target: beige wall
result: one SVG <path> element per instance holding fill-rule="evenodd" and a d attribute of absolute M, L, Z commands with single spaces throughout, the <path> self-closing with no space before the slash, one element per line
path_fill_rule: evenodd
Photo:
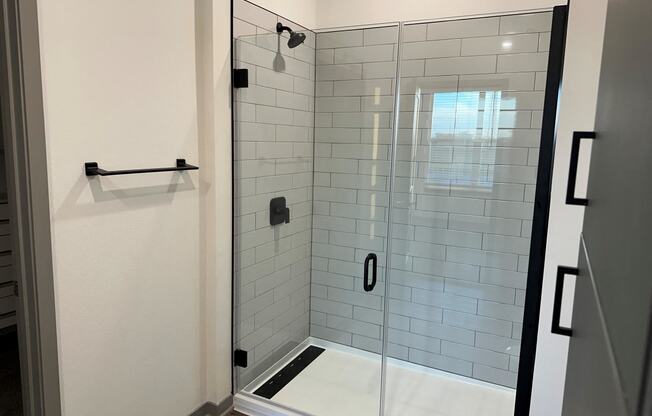
<path fill-rule="evenodd" d="M 56 2 L 38 1 L 50 189 L 55 280 L 63 408 L 66 415 L 185 415 L 207 400 L 219 401 L 230 393 L 230 214 L 229 1 L 214 1 L 208 32 L 195 33 L 205 22 L 195 19 L 196 7 L 206 7 L 201 3 L 166 0 L 127 1 L 123 0 L 99 1 L 64 0 Z M 98 161 L 102 167 L 113 169 L 172 165 L 178 156 L 201 165 L 201 171 L 182 174 L 168 173 L 87 179 L 82 171 L 84 161 Z M 220 30 L 210 31 L 214 22 Z"/>
<path fill-rule="evenodd" d="M 458 0 L 454 1 L 444 0 L 402 0 L 398 8 L 395 0 L 330 0 L 317 2 L 317 23 L 316 28 L 328 28 L 361 25 L 376 23 L 460 17 L 483 14 L 491 14 L 547 8 L 567 3 L 563 0 Z"/>

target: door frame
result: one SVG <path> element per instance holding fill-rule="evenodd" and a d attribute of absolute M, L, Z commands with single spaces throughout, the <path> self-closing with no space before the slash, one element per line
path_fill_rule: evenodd
<path fill-rule="evenodd" d="M 0 91 L 7 91 L 1 97 L 0 107 L 3 121 L 8 193 L 11 209 L 12 226 L 13 260 L 19 294 L 16 306 L 24 413 L 31 415 L 59 416 L 62 412 L 61 406 L 55 302 L 51 239 L 44 113 L 40 61 L 37 0 L 3 0 L 0 4 L 0 57 Z"/>
<path fill-rule="evenodd" d="M 529 415 L 531 400 L 538 332 L 541 308 L 541 300 L 549 221 L 557 121 L 558 115 L 559 94 L 561 90 L 564 61 L 569 5 L 554 6 L 545 94 L 539 159 L 535 195 L 534 211 L 528 269 L 519 365 L 514 416 Z"/>

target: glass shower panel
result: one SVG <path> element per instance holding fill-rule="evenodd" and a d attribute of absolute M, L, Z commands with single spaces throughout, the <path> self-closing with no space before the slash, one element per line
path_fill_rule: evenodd
<path fill-rule="evenodd" d="M 311 226 L 312 220 L 314 85 L 315 34 L 264 9 L 242 0 L 235 0 L 234 5 L 234 68 L 248 70 L 248 88 L 234 88 L 234 349 L 247 352 L 247 366 L 235 366 L 235 389 L 239 391 L 270 368 L 282 357 L 307 339 L 309 332 Z M 270 204 L 272 199 L 284 197 L 290 217 L 279 224 L 271 225 Z M 280 36 L 275 32 L 278 21 L 306 35 L 305 43 L 289 49 L 287 31 Z"/>
<path fill-rule="evenodd" d="M 420 394 L 433 400 L 432 390 L 441 395 L 438 411 L 448 415 L 464 406 L 490 412 L 469 414 L 513 414 L 514 392 L 517 377 L 543 106 L 551 12 L 407 25 L 403 26 L 401 49 L 400 100 L 391 222 L 388 316 L 385 414 L 419 414 Z M 463 379 L 471 382 L 475 389 L 459 390 Z M 420 366 L 419 372 L 408 370 L 412 364 Z M 490 401 L 495 408 L 483 408 Z M 487 401 L 488 395 L 498 397 Z M 398 360 L 410 364 L 398 365 Z"/>
<path fill-rule="evenodd" d="M 335 391 L 343 400 L 336 404 L 331 401 L 326 409 L 310 408 L 302 409 L 314 414 L 377 414 L 380 401 L 381 362 L 383 320 L 385 255 L 394 95 L 397 62 L 398 26 L 317 33 L 316 67 L 315 150 L 311 305 L 311 335 L 315 340 L 333 342 L 327 349 L 324 359 L 337 363 L 338 353 L 346 364 L 335 379 L 323 379 L 322 392 Z"/>

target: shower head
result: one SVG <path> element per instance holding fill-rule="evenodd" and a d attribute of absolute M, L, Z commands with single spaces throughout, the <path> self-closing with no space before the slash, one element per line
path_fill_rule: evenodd
<path fill-rule="evenodd" d="M 288 42 L 288 48 L 294 48 L 298 46 L 304 42 L 307 36 L 303 33 L 298 32 L 294 32 L 291 28 L 283 25 L 279 22 L 276 27 L 277 33 L 281 34 L 283 31 L 287 30 L 290 35 L 290 38 Z"/>

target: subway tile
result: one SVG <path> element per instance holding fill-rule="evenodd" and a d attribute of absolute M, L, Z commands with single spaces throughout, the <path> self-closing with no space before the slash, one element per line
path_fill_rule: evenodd
<path fill-rule="evenodd" d="M 510 360 L 509 371 L 512 372 L 519 374 L 518 373 L 519 365 L 519 361 L 520 361 L 518 357 L 510 356 Z"/>
<path fill-rule="evenodd" d="M 292 92 L 276 91 L 276 106 L 284 108 L 297 109 L 301 110 L 311 108 L 314 102 L 312 97 L 300 94 L 296 94 Z"/>
<path fill-rule="evenodd" d="M 390 26 L 392 27 L 371 28 L 363 30 L 363 35 L 364 45 L 395 44 L 398 42 L 398 26 Z"/>
<path fill-rule="evenodd" d="M 346 290 L 353 290 L 354 286 L 354 282 L 352 277 L 350 276 L 339 275 L 334 273 L 318 271 L 312 270 L 312 282 L 329 288 L 333 287 Z"/>
<path fill-rule="evenodd" d="M 528 184 L 536 184 L 537 171 L 537 167 L 509 165 L 496 165 L 490 167 L 493 175 L 493 180 L 497 182 L 510 182 Z"/>
<path fill-rule="evenodd" d="M 450 325 L 477 331 L 503 336 L 508 336 L 511 334 L 512 326 L 511 322 L 459 312 L 448 310 L 444 310 L 443 317 L 443 322 Z"/>
<path fill-rule="evenodd" d="M 438 354 L 434 354 L 416 349 L 410 348 L 409 351 L 409 361 L 429 367 L 442 370 L 469 377 L 472 375 L 472 368 L 473 364 L 470 362 L 453 358 Z"/>
<path fill-rule="evenodd" d="M 277 125 L 276 128 L 276 135 L 275 135 L 277 142 L 308 142 L 310 139 L 310 129 L 306 127 L 296 126 L 291 126 Z"/>
<path fill-rule="evenodd" d="M 513 254 L 495 252 L 456 247 L 451 247 L 447 247 L 446 260 L 451 262 L 489 267 L 510 270 L 516 270 L 518 265 L 518 259 L 517 255 Z"/>
<path fill-rule="evenodd" d="M 317 112 L 359 112 L 361 108 L 360 101 L 360 97 L 318 97 L 315 101 Z"/>
<path fill-rule="evenodd" d="M 293 123 L 293 114 L 292 110 L 281 108 L 268 106 L 256 105 L 256 122 L 262 123 L 277 124 L 287 124 L 289 125 Z"/>
<path fill-rule="evenodd" d="M 312 243 L 312 251 L 313 255 L 321 257 L 338 259 L 351 261 L 353 260 L 354 252 L 349 247 L 345 247 L 322 243 Z"/>
<path fill-rule="evenodd" d="M 382 299 L 381 297 L 364 293 L 349 291 L 330 287 L 328 290 L 328 298 L 331 300 L 348 304 L 374 309 L 381 310 Z"/>
<path fill-rule="evenodd" d="M 479 283 L 471 281 L 448 279 L 445 282 L 445 287 L 443 291 L 463 296 L 467 296 L 480 299 L 510 304 L 514 304 L 515 294 L 515 290 L 510 288 Z"/>
<path fill-rule="evenodd" d="M 363 112 L 378 112 L 383 111 L 392 112 L 394 105 L 394 97 L 390 95 L 385 96 L 367 96 L 361 97 L 361 108 Z M 391 129 L 366 129 L 364 133 L 371 133 L 373 138 L 372 140 L 377 143 L 385 144 L 389 144 L 390 140 L 382 138 L 380 133 L 390 131 L 389 136 L 391 136 Z"/>
<path fill-rule="evenodd" d="M 315 128 L 315 141 L 319 142 L 336 143 L 359 143 L 361 132 L 359 128 Z"/>
<path fill-rule="evenodd" d="M 502 286 L 519 289 L 525 289 L 527 282 L 527 273 L 515 271 L 511 271 L 482 267 L 480 271 L 480 282 L 488 284 Z"/>
<path fill-rule="evenodd" d="M 363 30 L 343 30 L 345 31 L 323 32 L 318 33 L 316 41 L 316 49 L 321 49 L 338 48 L 359 46 L 363 46 Z"/>
<path fill-rule="evenodd" d="M 459 74 L 475 74 L 492 73 L 496 71 L 496 56 L 470 56 L 468 57 L 459 57 L 430 59 L 426 60 L 425 76 L 435 76 Z M 501 72 L 511 72 L 509 71 L 498 71 Z"/>
<path fill-rule="evenodd" d="M 445 246 L 438 244 L 432 244 L 424 242 L 414 241 L 405 239 L 407 235 L 398 235 L 394 233 L 394 238 L 392 241 L 392 252 L 399 254 L 441 260 L 445 260 Z"/>
<path fill-rule="evenodd" d="M 526 255 L 529 254 L 530 244 L 530 239 L 521 237 L 497 235 L 493 234 L 485 234 L 483 237 L 483 250 L 496 251 L 500 252 L 522 254 Z"/>
<path fill-rule="evenodd" d="M 387 187 L 387 178 L 369 175 L 353 175 L 337 173 L 333 173 L 331 176 L 331 184 L 333 187 L 373 190 L 385 191 Z"/>
<path fill-rule="evenodd" d="M 531 147 L 538 148 L 540 143 L 541 133 L 541 129 L 499 129 L 497 137 L 495 139 L 495 146 L 516 147 Z"/>
<path fill-rule="evenodd" d="M 498 234 L 515 236 L 519 236 L 521 232 L 521 221 L 514 219 L 508 219 L 492 217 L 463 215 L 457 214 L 450 214 L 449 219 L 449 228 L 453 230 L 478 232 Z"/>
<path fill-rule="evenodd" d="M 394 60 L 394 45 L 376 45 L 374 46 L 355 47 L 345 48 L 341 48 L 335 49 L 334 56 L 334 61 L 336 64 L 357 63 L 390 61 Z"/>
<path fill-rule="evenodd" d="M 545 91 L 546 84 L 547 78 L 547 72 L 537 72 L 535 76 L 535 90 L 540 91 Z"/>
<path fill-rule="evenodd" d="M 535 53 L 526 53 L 506 55 L 498 55 L 497 72 L 518 72 L 541 71 L 546 71 L 547 68 L 548 56 L 547 52 L 539 52 Z"/>
<path fill-rule="evenodd" d="M 345 345 L 351 345 L 352 341 L 352 334 L 346 332 L 328 328 L 317 325 L 310 325 L 310 332 L 311 336 L 338 343 Z"/>
<path fill-rule="evenodd" d="M 368 337 L 376 339 L 380 339 L 380 326 L 378 325 L 368 323 L 353 319 L 330 315 L 327 318 L 327 327 Z"/>
<path fill-rule="evenodd" d="M 466 147 L 460 146 L 454 148 L 452 160 L 455 163 L 478 164 L 494 164 L 517 165 L 526 165 L 528 161 L 528 149 L 520 148 L 496 147 Z"/>
<path fill-rule="evenodd" d="M 483 36 L 493 36 L 498 35 L 500 22 L 499 17 L 494 18 L 482 18 L 448 21 L 431 23 L 427 25 L 427 37 L 429 40 L 434 39 L 444 39 L 461 38 Z"/>
<path fill-rule="evenodd" d="M 426 211 L 429 210 L 443 212 L 477 215 L 481 215 L 484 213 L 485 205 L 485 201 L 480 199 L 464 198 L 420 195 L 419 195 L 417 197 L 417 209 Z"/>
<path fill-rule="evenodd" d="M 367 62 L 362 65 L 362 78 L 365 79 L 388 78 L 395 78 L 397 66 L 395 61 L 389 61 L 387 62 Z"/>
<path fill-rule="evenodd" d="M 461 40 L 457 39 L 451 39 L 449 40 L 442 40 L 418 42 L 404 43 L 402 46 L 401 60 L 433 58 L 454 57 L 460 55 Z"/>
<path fill-rule="evenodd" d="M 261 67 L 257 67 L 256 70 L 257 83 L 262 86 L 277 89 L 284 90 L 290 92 L 294 92 L 294 78 L 290 75 L 284 73 L 278 72 L 265 68 Z"/>
<path fill-rule="evenodd" d="M 439 229 L 435 228 L 417 226 L 415 229 L 415 240 L 420 241 L 451 246 L 455 246 L 481 249 L 482 237 L 480 233 Z"/>
<path fill-rule="evenodd" d="M 512 388 L 516 388 L 517 375 L 516 373 L 480 364 L 474 363 L 473 366 L 473 378 L 474 378 Z"/>
<path fill-rule="evenodd" d="M 413 271 L 419 273 L 445 277 L 457 280 L 458 279 L 466 281 L 477 281 L 479 278 L 479 268 L 474 265 L 455 263 L 419 258 L 413 258 Z M 460 293 L 458 294 L 465 295 L 464 293 Z"/>
<path fill-rule="evenodd" d="M 370 309 L 358 306 L 354 306 L 353 313 L 353 318 L 360 321 L 379 325 L 383 325 L 383 314 L 381 310 Z"/>
<path fill-rule="evenodd" d="M 413 288 L 411 294 L 412 294 L 411 301 L 420 304 L 440 307 L 440 308 L 460 311 L 462 312 L 475 313 L 477 309 L 477 300 L 467 297 L 454 295 L 437 291 L 430 291 Z"/>
<path fill-rule="evenodd" d="M 470 346 L 446 341 L 442 341 L 441 348 L 441 354 L 448 356 L 465 360 L 490 366 L 496 368 L 500 368 L 505 370 L 509 370 L 509 355 L 498 353 L 493 351 L 477 348 Z"/>
<path fill-rule="evenodd" d="M 536 91 L 532 92 L 502 92 L 501 101 L 500 105 L 502 110 L 543 110 L 544 98 L 544 93 L 541 91 Z"/>
<path fill-rule="evenodd" d="M 316 79 L 319 81 L 346 80 L 354 80 L 362 78 L 363 69 L 363 65 L 358 63 L 353 64 L 322 65 L 316 66 Z"/>
<path fill-rule="evenodd" d="M 330 113 L 316 113 L 315 116 L 315 128 L 330 127 L 332 127 L 332 114 Z"/>
<path fill-rule="evenodd" d="M 380 145 L 350 144 L 333 144 L 332 151 L 332 157 L 337 158 L 364 159 L 370 159 L 374 160 L 379 159 L 383 160 L 387 159 L 388 151 L 388 146 Z"/>
<path fill-rule="evenodd" d="M 539 13 L 503 16 L 500 19 L 500 33 L 503 34 L 527 33 L 538 32 L 546 32 L 550 31 L 552 23 L 552 13 L 548 12 L 543 13 Z"/>
<path fill-rule="evenodd" d="M 403 26 L 402 42 L 412 42 L 425 41 L 426 39 L 427 24 L 411 24 Z"/>
<path fill-rule="evenodd" d="M 462 40 L 461 56 L 474 55 L 489 55 L 531 52 L 537 52 L 539 41 L 539 34 L 523 34 L 521 35 L 497 36 L 488 37 L 468 38 Z"/>
<path fill-rule="evenodd" d="M 419 334 L 464 344 L 469 345 L 474 345 L 475 332 L 470 330 L 446 325 L 436 322 L 428 321 L 415 318 L 410 318 L 409 330 L 413 333 Z"/>
<path fill-rule="evenodd" d="M 521 219 L 532 219 L 534 206 L 532 203 L 502 201 L 490 200 L 486 202 L 485 215 L 487 216 L 504 218 Z"/>
<path fill-rule="evenodd" d="M 421 351 L 428 351 L 436 353 L 440 351 L 440 340 L 438 339 L 399 330 L 392 328 L 388 328 L 388 342 L 408 347 L 417 349 Z"/>
<path fill-rule="evenodd" d="M 520 342 L 514 338 L 502 337 L 479 332 L 475 336 L 475 346 L 484 349 L 507 354 L 513 356 L 520 356 Z"/>
<path fill-rule="evenodd" d="M 366 236 L 351 233 L 331 231 L 329 242 L 335 245 L 356 248 L 360 248 L 372 250 L 383 251 L 384 239 L 380 237 Z"/>
<path fill-rule="evenodd" d="M 382 349 L 382 343 L 380 339 L 376 339 L 367 337 L 353 333 L 352 338 L 352 347 L 379 354 L 380 354 Z"/>
<path fill-rule="evenodd" d="M 396 270 L 392 269 L 390 277 L 390 281 L 393 283 L 431 291 L 443 291 L 444 283 L 443 277 L 439 277 L 428 274 L 422 274 L 401 270 Z"/>
<path fill-rule="evenodd" d="M 331 203 L 330 215 L 360 219 L 366 219 L 371 220 L 376 219 L 383 220 L 385 216 L 385 208 L 381 207 L 349 204 Z"/>
<path fill-rule="evenodd" d="M 360 112 L 350 112 L 346 113 L 333 113 L 333 127 L 354 128 L 390 128 L 390 113 L 380 113 L 376 112 L 372 113 Z"/>
<path fill-rule="evenodd" d="M 529 91 L 534 89 L 535 83 L 535 74 L 531 73 L 499 73 L 497 74 L 461 75 L 459 79 L 459 91 Z"/>
<path fill-rule="evenodd" d="M 356 173 L 358 169 L 358 161 L 353 159 L 345 159 L 323 158 L 315 158 L 315 172 L 326 172 L 349 173 Z"/>
<path fill-rule="evenodd" d="M 316 61 L 317 69 L 319 72 L 320 66 L 334 64 L 334 49 L 323 49 L 315 51 L 316 55 Z"/>
<path fill-rule="evenodd" d="M 315 83 L 315 90 L 316 96 L 320 97 L 321 96 L 332 96 L 334 91 L 334 86 L 332 81 L 319 81 Z"/>
<path fill-rule="evenodd" d="M 391 80 L 387 79 L 377 79 L 373 80 L 362 80 L 340 81 L 334 81 L 334 96 L 355 96 L 378 95 L 387 95 L 391 94 Z"/>
<path fill-rule="evenodd" d="M 453 92 L 457 91 L 459 75 L 446 75 L 444 76 L 436 76 L 416 77 L 402 78 L 401 81 L 400 90 L 401 94 L 415 94 L 418 89 L 423 95 L 438 92 Z"/>
<path fill-rule="evenodd" d="M 276 90 L 258 85 L 251 84 L 249 87 L 237 90 L 236 97 L 238 101 L 255 104 L 260 104 L 272 106 L 276 105 Z M 236 117 L 238 115 L 236 110 Z"/>
<path fill-rule="evenodd" d="M 348 189 L 325 187 L 320 187 L 316 186 L 314 189 L 314 199 L 320 201 L 338 202 L 345 203 L 355 203 L 357 197 L 356 190 Z"/>
<path fill-rule="evenodd" d="M 511 305 L 480 300 L 478 304 L 478 315 L 521 323 L 523 322 L 523 314 L 524 308 L 521 306 Z"/>

